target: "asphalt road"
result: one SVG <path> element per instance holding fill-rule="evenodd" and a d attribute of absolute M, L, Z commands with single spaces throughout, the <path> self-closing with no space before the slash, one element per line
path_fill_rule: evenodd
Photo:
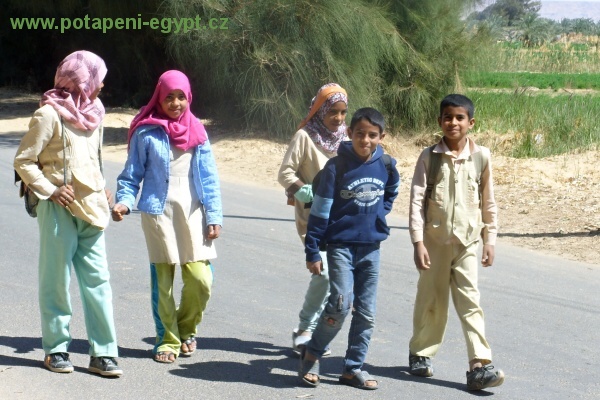
<path fill-rule="evenodd" d="M 315 389 L 300 387 L 296 373 L 298 360 L 290 350 L 291 335 L 309 278 L 303 262 L 303 251 L 294 228 L 292 207 L 286 206 L 282 191 L 222 182 L 225 225 L 217 246 L 219 257 L 214 261 L 215 275 L 213 294 L 199 332 L 199 350 L 190 358 L 181 358 L 173 365 L 157 364 L 150 359 L 154 333 L 150 311 L 148 262 L 139 216 L 136 212 L 119 224 L 111 223 L 106 232 L 123 378 L 113 380 L 87 373 L 88 347 L 78 291 L 74 273 L 71 290 L 74 313 L 71 325 L 73 340 L 69 350 L 76 369 L 72 374 L 55 374 L 43 369 L 37 294 L 38 233 L 36 220 L 27 215 L 12 183 L 12 161 L 20 135 L 0 135 L 0 318 L 0 399 L 189 399 L 283 399 L 306 398 L 464 399 L 476 396 L 493 396 L 500 399 L 600 399 L 599 299 L 600 265 L 576 263 L 498 243 L 496 265 L 480 272 L 480 285 L 489 341 L 494 352 L 494 364 L 507 374 L 504 386 L 472 394 L 465 390 L 466 350 L 460 326 L 452 309 L 444 345 L 434 362 L 435 376 L 429 379 L 413 377 L 407 373 L 408 346 L 417 273 L 413 265 L 406 220 L 395 217 L 389 219 L 393 235 L 383 244 L 377 322 L 365 369 L 380 380 L 380 389 L 369 393 L 337 384 L 346 343 L 347 325 L 332 344 L 333 355 L 322 361 L 322 384 Z M 121 165 L 106 163 L 109 188 L 113 189 Z"/>

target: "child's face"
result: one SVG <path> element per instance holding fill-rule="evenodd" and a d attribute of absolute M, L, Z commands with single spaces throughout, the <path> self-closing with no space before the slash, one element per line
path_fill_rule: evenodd
<path fill-rule="evenodd" d="M 164 100 L 160 102 L 161 109 L 166 116 L 172 119 L 178 119 L 184 113 L 188 106 L 188 101 L 185 95 L 182 90 L 176 89 L 167 94 Z"/>
<path fill-rule="evenodd" d="M 463 107 L 446 106 L 443 111 L 442 115 L 438 118 L 438 122 L 443 132 L 445 139 L 458 142 L 466 138 L 467 133 L 474 125 L 475 121 L 473 118 L 469 118 L 467 110 Z"/>
<path fill-rule="evenodd" d="M 378 145 L 385 136 L 384 132 L 380 132 L 379 126 L 371 124 L 367 119 L 362 119 L 355 124 L 354 128 L 348 128 L 348 135 L 352 142 L 353 149 L 360 159 L 364 161 L 368 161 Z"/>
<path fill-rule="evenodd" d="M 93 101 L 94 100 L 97 98 L 101 90 L 104 86 L 104 84 L 105 83 L 101 82 L 98 88 L 93 92 L 92 93 L 89 97 L 89 99 Z"/>
<path fill-rule="evenodd" d="M 340 101 L 333 104 L 324 117 L 323 122 L 326 128 L 331 131 L 337 131 L 342 124 L 344 123 L 347 112 L 347 107 L 346 102 Z"/>

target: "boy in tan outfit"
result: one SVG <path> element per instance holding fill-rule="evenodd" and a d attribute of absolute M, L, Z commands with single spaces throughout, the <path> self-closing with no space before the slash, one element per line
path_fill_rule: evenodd
<path fill-rule="evenodd" d="M 433 375 L 431 358 L 435 356 L 443 340 L 447 322 L 450 293 L 460 320 L 466 341 L 469 360 L 469 370 L 466 374 L 468 390 L 476 390 L 502 385 L 505 374 L 500 370 L 492 371 L 490 347 L 485 337 L 483 312 L 479 304 L 477 253 L 480 237 L 483 241 L 482 265 L 487 268 L 494 263 L 494 247 L 497 234 L 497 209 L 494 197 L 491 162 L 489 149 L 477 145 L 467 137 L 467 133 L 474 125 L 474 106 L 469 98 L 456 94 L 451 94 L 442 99 L 438 121 L 444 136 L 436 146 L 424 150 L 418 159 L 412 182 L 410 206 L 409 228 L 414 250 L 414 261 L 420 275 L 414 309 L 413 324 L 413 335 L 410 341 L 409 365 L 411 374 L 428 377 Z M 427 188 L 430 167 L 436 176 Z M 432 167 L 431 160 L 439 156 L 439 168 Z"/>

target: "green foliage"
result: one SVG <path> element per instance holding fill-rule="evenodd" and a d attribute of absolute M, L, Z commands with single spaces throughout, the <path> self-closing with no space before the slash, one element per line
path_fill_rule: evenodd
<path fill-rule="evenodd" d="M 503 72 L 473 71 L 465 75 L 462 80 L 463 84 L 468 87 L 479 88 L 499 88 L 514 89 L 524 87 L 532 87 L 542 89 L 593 89 L 600 90 L 600 74 L 594 74 L 584 73 L 578 74 L 556 73 Z"/>
<path fill-rule="evenodd" d="M 474 101 L 476 108 L 477 130 L 495 132 L 499 135 L 512 134 L 516 140 L 510 150 L 513 157 L 541 157 L 560 154 L 577 149 L 588 149 L 598 145 L 600 141 L 600 129 L 596 123 L 597 111 L 600 107 L 600 96 L 588 95 L 573 96 L 569 95 L 547 95 L 541 94 L 531 95 L 523 92 L 511 93 L 489 93 L 478 91 L 471 91 L 466 94 Z"/>
<path fill-rule="evenodd" d="M 288 137 L 307 112 L 310 100 L 320 86 L 328 82 L 338 82 L 349 92 L 350 111 L 369 105 L 380 109 L 396 129 L 421 126 L 434 115 L 437 101 L 454 86 L 456 68 L 465 57 L 468 45 L 458 20 L 461 2 L 455 0 L 443 5 L 434 0 L 383 2 L 358 0 L 339 2 L 320 0 L 257 0 L 252 2 L 239 0 L 184 0 L 164 2 L 170 16 L 202 15 L 205 20 L 211 18 L 228 18 L 228 29 L 196 31 L 170 36 L 168 41 L 170 52 L 201 87 L 204 105 L 227 111 L 229 118 L 241 118 L 247 126 L 258 127 L 277 137 Z"/>

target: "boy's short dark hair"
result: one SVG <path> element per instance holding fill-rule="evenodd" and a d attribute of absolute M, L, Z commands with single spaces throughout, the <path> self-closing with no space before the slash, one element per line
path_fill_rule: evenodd
<path fill-rule="evenodd" d="M 350 129 L 354 129 L 355 125 L 360 121 L 364 119 L 368 120 L 371 124 L 379 127 L 380 134 L 384 132 L 385 127 L 385 123 L 383 115 L 377 110 L 373 108 L 368 107 L 366 108 L 360 108 L 353 114 L 350 125 Z"/>
<path fill-rule="evenodd" d="M 456 107 L 462 107 L 466 109 L 468 114 L 469 119 L 473 119 L 475 110 L 473 102 L 467 97 L 463 95 L 457 94 L 451 94 L 442 99 L 440 106 L 440 116 L 442 116 L 444 109 L 449 106 Z"/>

